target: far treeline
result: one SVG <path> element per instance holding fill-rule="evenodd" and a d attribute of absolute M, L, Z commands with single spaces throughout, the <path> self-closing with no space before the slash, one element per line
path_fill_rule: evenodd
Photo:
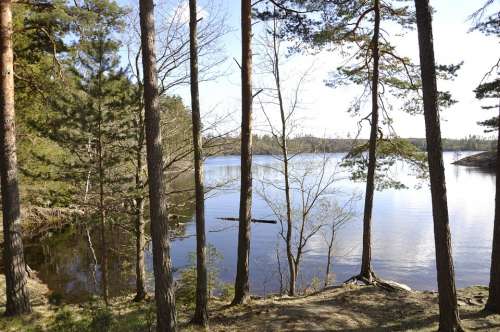
<path fill-rule="evenodd" d="M 325 153 L 348 152 L 352 151 L 353 147 L 366 144 L 369 139 L 331 138 L 323 138 L 311 136 L 302 136 L 288 139 L 288 148 L 291 153 Z M 496 140 L 472 135 L 467 137 L 459 139 L 442 138 L 443 151 L 493 151 L 496 147 Z M 271 135 L 253 135 L 253 153 L 257 155 L 276 155 L 281 153 L 281 149 L 277 141 Z M 231 141 L 234 144 L 228 144 L 224 150 L 221 150 L 217 153 L 228 155 L 239 155 L 240 152 L 238 144 L 239 138 L 224 138 L 227 144 Z M 422 151 L 426 151 L 427 142 L 425 138 L 409 138 L 403 139 L 409 142 Z"/>

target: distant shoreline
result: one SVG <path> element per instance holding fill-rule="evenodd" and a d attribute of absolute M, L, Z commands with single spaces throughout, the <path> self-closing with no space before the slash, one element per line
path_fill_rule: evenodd
<path fill-rule="evenodd" d="M 292 153 L 326 153 L 347 152 L 351 151 L 353 147 L 366 144 L 368 139 L 340 138 L 323 138 L 311 136 L 298 137 L 290 138 L 288 144 L 289 151 Z M 443 150 L 448 152 L 461 151 L 490 151 L 494 149 L 497 141 L 473 136 L 461 139 L 451 139 L 443 138 L 442 141 Z M 281 149 L 274 139 L 270 136 L 266 135 L 263 136 L 253 135 L 253 146 L 252 150 L 254 155 L 276 155 L 281 154 Z M 218 155 L 239 155 L 240 151 L 240 142 L 238 137 L 225 138 L 223 143 L 226 148 L 222 151 L 218 151 L 213 154 Z M 411 143 L 422 151 L 426 150 L 426 138 L 403 138 Z"/>

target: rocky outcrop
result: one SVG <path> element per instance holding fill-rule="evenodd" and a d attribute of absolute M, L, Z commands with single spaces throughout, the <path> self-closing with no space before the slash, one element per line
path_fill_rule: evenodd
<path fill-rule="evenodd" d="M 483 152 L 466 157 L 455 162 L 452 164 L 463 166 L 477 167 L 486 168 L 495 168 L 497 163 L 496 153 L 492 152 Z"/>

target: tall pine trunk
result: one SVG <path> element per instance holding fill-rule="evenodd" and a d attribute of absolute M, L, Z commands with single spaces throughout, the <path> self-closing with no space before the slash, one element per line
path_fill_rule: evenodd
<path fill-rule="evenodd" d="M 139 197 L 135 199 L 136 205 L 135 215 L 136 231 L 136 294 L 133 301 L 139 302 L 145 299 L 146 295 L 145 280 L 145 260 L 144 256 L 145 242 L 145 236 L 144 205 L 144 201 L 143 197 Z"/>
<path fill-rule="evenodd" d="M 101 130 L 102 122 L 102 115 L 101 100 L 99 100 L 99 115 L 97 147 L 98 163 L 99 187 L 99 218 L 100 222 L 101 248 L 101 283 L 103 299 L 106 305 L 109 305 L 108 273 L 108 247 L 105 228 L 106 220 L 104 197 L 104 180 L 103 149 L 102 134 Z M 100 88 L 100 77 L 98 87 Z"/>
<path fill-rule="evenodd" d="M 140 0 L 140 15 L 141 37 L 142 57 L 144 80 L 145 125 L 146 137 L 147 159 L 149 182 L 150 212 L 153 253 L 153 262 L 155 282 L 155 292 L 157 327 L 158 332 L 170 332 L 176 330 L 175 296 L 174 292 L 170 253 L 170 246 L 168 217 L 163 168 L 163 153 L 160 126 L 160 113 L 159 96 L 157 82 L 157 76 L 155 46 L 154 7 L 153 0 Z"/>
<path fill-rule="evenodd" d="M 369 282 L 373 281 L 373 275 L 371 263 L 371 229 L 373 205 L 373 201 L 375 186 L 376 150 L 377 145 L 379 112 L 378 99 L 379 69 L 379 46 L 380 24 L 380 5 L 379 0 L 374 0 L 374 11 L 375 17 L 373 37 L 371 43 L 373 62 L 372 83 L 372 101 L 371 124 L 369 146 L 369 156 L 365 198 L 363 225 L 363 241 L 362 260 L 360 277 Z"/>
<path fill-rule="evenodd" d="M 489 294 L 486 309 L 496 313 L 500 313 L 500 161 L 500 130 L 498 130 L 497 149 L 496 178 L 496 188 L 495 211 L 493 237 L 490 273 Z M 500 118 L 500 100 L 499 102 L 499 120 Z"/>
<path fill-rule="evenodd" d="M 1 146 L 0 167 L 3 220 L 3 232 L 4 236 L 3 251 L 3 260 L 6 283 L 6 315 L 10 316 L 32 312 L 27 287 L 27 275 L 21 235 L 20 220 L 20 204 L 17 174 L 16 140 L 15 123 L 14 92 L 13 54 L 12 37 L 12 2 L 8 0 L 1 0 L 0 5 L 0 33 L 1 55 L 0 63 L 1 83 L 0 99 L 2 116 L 2 125 L 0 131 L 0 142 Z"/>
<path fill-rule="evenodd" d="M 239 220 L 238 252 L 237 265 L 237 271 L 235 283 L 235 294 L 232 304 L 238 304 L 244 303 L 249 297 L 249 266 L 250 244 L 250 235 L 252 192 L 252 174 L 251 170 L 252 156 L 252 81 L 252 60 L 251 37 L 252 33 L 251 18 L 251 0 L 241 0 L 241 7 L 242 49 L 242 65 L 241 70 L 242 92 L 242 113 L 241 136 L 241 180 L 240 197 Z"/>
<path fill-rule="evenodd" d="M 143 185 L 141 173 L 142 173 L 143 163 L 144 126 L 144 120 L 142 111 L 142 107 L 138 111 L 137 132 L 136 169 L 135 180 L 135 189 L 137 193 L 137 197 L 135 199 L 135 214 L 136 248 L 136 294 L 133 301 L 139 302 L 145 299 L 146 295 L 145 280 L 145 260 L 144 256 L 145 244 L 145 231 L 144 208 L 144 198 L 142 193 Z"/>
<path fill-rule="evenodd" d="M 439 331 L 461 331 L 456 295 L 454 276 L 454 270 L 451 251 L 451 244 L 444 168 L 442 154 L 442 148 L 438 102 L 438 98 L 432 28 L 432 18 L 428 0 L 415 0 L 420 56 L 421 76 L 423 88 L 424 113 L 426 130 L 427 146 L 433 213 L 436 260 L 440 315 L 439 320 Z"/>
<path fill-rule="evenodd" d="M 196 302 L 195 313 L 193 319 L 193 323 L 203 326 L 208 325 L 208 314 L 207 310 L 208 296 L 208 275 L 206 263 L 206 248 L 204 190 L 203 171 L 202 136 L 201 132 L 202 128 L 199 97 L 198 66 L 197 16 L 197 7 L 196 0 L 189 0 L 190 14 L 190 61 L 191 83 L 191 97 L 192 119 L 195 179 L 196 213 L 196 232 L 197 272 L 196 295 Z"/>

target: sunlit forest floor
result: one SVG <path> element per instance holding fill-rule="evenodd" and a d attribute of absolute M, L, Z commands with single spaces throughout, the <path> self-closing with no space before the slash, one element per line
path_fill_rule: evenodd
<path fill-rule="evenodd" d="M 375 287 L 351 285 L 343 287 L 333 288 L 309 295 L 294 298 L 284 297 L 268 297 L 261 299 L 254 299 L 247 305 L 235 307 L 227 307 L 227 303 L 216 299 L 211 302 L 210 331 L 406 331 L 436 331 L 438 316 L 437 294 L 432 292 L 411 292 L 401 291 L 389 292 Z M 30 288 L 34 297 L 34 314 L 21 318 L 0 318 L 0 331 L 153 331 L 155 318 L 152 299 L 140 304 L 132 302 L 132 296 L 113 299 L 110 309 L 106 309 L 96 301 L 78 305 L 52 305 L 47 303 L 46 288 L 38 283 L 31 280 Z M 464 327 L 471 331 L 500 331 L 500 315 L 488 315 L 482 311 L 487 295 L 487 287 L 475 286 L 459 290 L 460 313 Z M 184 307 L 178 308 L 181 331 L 198 331 L 187 324 L 190 310 Z M 0 306 L 4 307 L 4 283 L 3 278 L 0 282 Z"/>

